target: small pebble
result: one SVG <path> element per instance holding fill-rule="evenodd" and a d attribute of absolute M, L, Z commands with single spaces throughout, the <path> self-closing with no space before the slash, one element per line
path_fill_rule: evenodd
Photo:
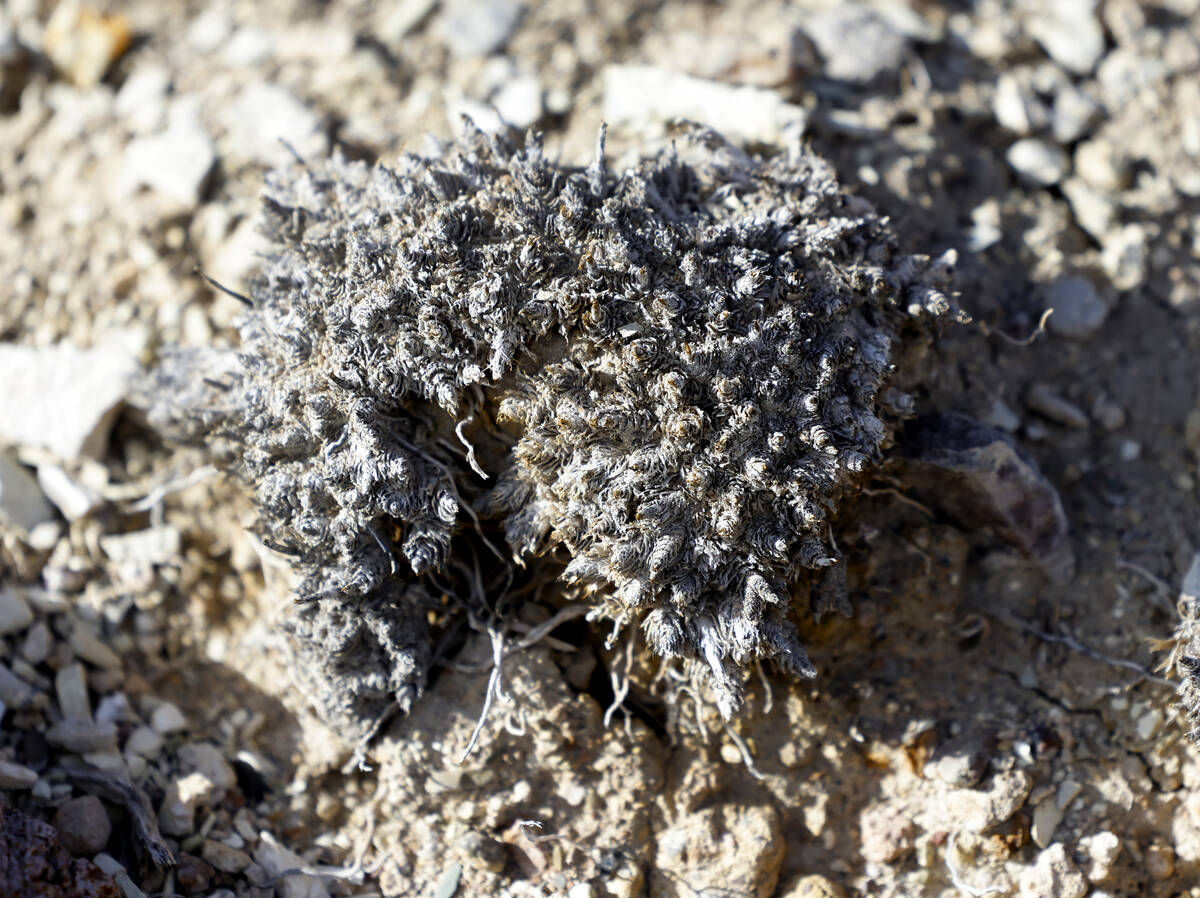
<path fill-rule="evenodd" d="M 1054 310 L 1048 321 L 1048 326 L 1052 332 L 1067 338 L 1081 341 L 1090 338 L 1100 329 L 1108 315 L 1108 306 L 1090 281 L 1082 277 L 1070 276 L 1061 278 L 1043 287 L 1044 307 Z"/>
<path fill-rule="evenodd" d="M 1137 460 L 1141 454 L 1141 445 L 1138 441 L 1131 439 L 1125 439 L 1121 441 L 1119 448 L 1119 456 L 1122 461 L 1127 462 L 1131 462 Z"/>
<path fill-rule="evenodd" d="M 1120 405 L 1106 398 L 1100 398 L 1094 403 L 1091 411 L 1092 417 L 1101 427 L 1110 432 L 1118 430 L 1126 424 L 1126 413 Z"/>
<path fill-rule="evenodd" d="M 87 721 L 92 721 L 92 715 L 87 686 L 86 673 L 82 664 L 74 663 L 61 668 L 55 675 L 55 686 L 59 707 L 65 718 Z"/>
<path fill-rule="evenodd" d="M 206 890 L 210 885 L 215 875 L 214 867 L 201 858 L 187 852 L 180 852 L 177 857 L 176 882 L 185 893 L 194 894 Z"/>
<path fill-rule="evenodd" d="M 1087 429 L 1089 423 L 1087 415 L 1078 407 L 1064 398 L 1048 384 L 1036 383 L 1030 387 L 1026 394 L 1026 403 L 1030 409 L 1057 423 L 1076 429 Z"/>
<path fill-rule="evenodd" d="M 181 731 L 187 729 L 187 722 L 182 713 L 175 705 L 169 702 L 162 702 L 156 707 L 151 715 L 150 723 L 154 730 L 160 734 L 165 735 Z"/>
<path fill-rule="evenodd" d="M 122 668 L 122 662 L 115 652 L 84 627 L 76 626 L 68 639 L 68 643 L 77 656 L 98 667 L 110 670 L 116 670 Z"/>
<path fill-rule="evenodd" d="M 1079 853 L 1084 862 L 1084 872 L 1090 882 L 1101 882 L 1108 878 L 1119 855 L 1121 846 L 1119 838 L 1111 831 L 1102 831 L 1080 838 L 1078 845 Z"/>
<path fill-rule="evenodd" d="M 1069 159 L 1063 150 L 1055 145 L 1039 139 L 1026 138 L 1012 145 L 1005 156 L 1012 168 L 1029 179 L 1043 186 L 1050 186 L 1058 183 L 1069 172 Z"/>
<path fill-rule="evenodd" d="M 61 805 L 54 816 L 54 824 L 64 847 L 75 857 L 90 857 L 105 848 L 111 834 L 111 823 L 102 802 L 93 795 L 85 795 Z"/>
<path fill-rule="evenodd" d="M 26 634 L 20 648 L 20 655 L 28 664 L 37 665 L 45 661 L 49 655 L 52 639 L 49 629 L 45 622 L 39 621 L 30 628 Z"/>
<path fill-rule="evenodd" d="M 125 751 L 149 759 L 157 758 L 162 749 L 163 743 L 162 736 L 151 727 L 142 725 L 138 727 L 131 732 L 125 744 Z"/>
<path fill-rule="evenodd" d="M 27 767 L 10 761 L 0 760 L 0 789 L 6 790 L 29 789 L 39 780 L 36 772 Z"/>
<path fill-rule="evenodd" d="M 34 619 L 32 611 L 24 598 L 14 590 L 7 588 L 0 588 L 0 635 L 23 631 L 33 623 Z"/>
<path fill-rule="evenodd" d="M 1145 850 L 1145 867 L 1151 878 L 1160 881 L 1169 879 L 1175 874 L 1175 854 L 1171 846 L 1162 842 L 1156 841 Z"/>
<path fill-rule="evenodd" d="M 223 872 L 232 874 L 242 872 L 251 862 L 249 855 L 242 851 L 212 840 L 205 840 L 201 850 L 201 857 L 214 868 Z"/>

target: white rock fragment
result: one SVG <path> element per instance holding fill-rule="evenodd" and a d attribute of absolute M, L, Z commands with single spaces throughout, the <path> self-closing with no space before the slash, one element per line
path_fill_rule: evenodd
<path fill-rule="evenodd" d="M 1062 189 L 1069 202 L 1073 216 L 1080 227 L 1098 241 L 1102 241 L 1111 229 L 1116 217 L 1116 209 L 1107 194 L 1094 188 L 1078 177 L 1071 177 L 1062 182 Z"/>
<path fill-rule="evenodd" d="M 1076 173 L 1087 183 L 1098 190 L 1114 192 L 1122 190 L 1128 185 L 1130 165 L 1128 157 L 1110 141 L 1099 139 L 1092 139 L 1081 143 L 1076 147 L 1074 155 L 1074 165 Z"/>
<path fill-rule="evenodd" d="M 304 861 L 298 856 L 278 843 L 271 833 L 262 830 L 259 835 L 260 841 L 254 852 L 254 860 L 272 877 L 277 877 L 285 871 L 305 866 Z M 281 879 L 276 888 L 279 898 L 329 898 L 327 890 L 320 879 L 302 874 L 294 874 Z"/>
<path fill-rule="evenodd" d="M 275 50 L 274 43 L 271 34 L 260 28 L 250 27 L 240 27 L 232 36 L 224 46 L 222 55 L 227 65 L 250 67 L 258 64 L 269 58 Z"/>
<path fill-rule="evenodd" d="M 33 613 L 24 597 L 11 588 L 5 587 L 0 587 L 0 635 L 21 632 L 30 626 L 34 620 Z"/>
<path fill-rule="evenodd" d="M 663 124 L 676 119 L 688 119 L 704 122 L 727 136 L 765 143 L 779 142 L 781 130 L 790 126 L 803 129 L 807 115 L 802 108 L 786 102 L 773 90 L 731 85 L 697 78 L 653 66 L 629 65 L 609 65 L 604 72 L 604 118 L 610 124 L 650 133 L 659 132 Z"/>
<path fill-rule="evenodd" d="M 1051 332 L 1073 340 L 1085 340 L 1091 337 L 1100 329 L 1108 315 L 1108 306 L 1091 282 L 1079 276 L 1061 277 L 1042 289 L 1044 306 L 1054 310 L 1048 322 Z"/>
<path fill-rule="evenodd" d="M 202 53 L 211 53 L 217 50 L 228 40 L 234 29 L 234 23 L 228 13 L 215 9 L 208 9 L 195 18 L 188 27 L 186 35 L 188 43 L 196 50 Z"/>
<path fill-rule="evenodd" d="M 5 523 L 29 532 L 39 525 L 55 519 L 55 514 L 34 478 L 24 467 L 4 453 L 0 453 L 0 523 Z M 0 421 L 0 431 L 5 426 Z M 0 407 L 4 403 L 0 397 Z"/>
<path fill-rule="evenodd" d="M 1130 224 L 1109 233 L 1104 241 L 1101 256 L 1102 265 L 1112 284 L 1119 290 L 1131 290 L 1142 284 L 1147 275 L 1147 245 L 1148 239 L 1146 231 L 1140 224 Z"/>
<path fill-rule="evenodd" d="M 162 702 L 154 710 L 151 715 L 150 724 L 157 733 L 164 735 L 181 731 L 187 728 L 187 722 L 182 713 L 172 702 Z"/>
<path fill-rule="evenodd" d="M 115 341 L 86 350 L 65 342 L 46 347 L 0 344 L 0 432 L 0 443 L 47 449 L 62 459 L 70 460 L 85 456 L 101 458 L 106 450 L 109 431 L 128 389 L 129 382 L 139 366 L 130 348 Z"/>
<path fill-rule="evenodd" d="M 1041 139 L 1027 138 L 1018 141 L 1009 148 L 1006 158 L 1012 168 L 1020 174 L 1038 184 L 1049 187 L 1059 182 L 1069 172 L 1069 160 L 1066 154 L 1060 147 Z"/>
<path fill-rule="evenodd" d="M 193 773 L 174 779 L 167 787 L 159 812 L 159 824 L 164 834 L 174 836 L 189 836 L 194 830 L 195 810 L 200 807 L 207 806 L 220 798 L 225 793 L 216 791 L 213 783 L 199 773 Z"/>
<path fill-rule="evenodd" d="M 1018 880 L 1020 898 L 1083 898 L 1087 891 L 1087 883 L 1083 875 L 1068 856 L 1062 843 L 1055 843 L 1041 852 L 1032 867 L 1023 870 Z"/>
<path fill-rule="evenodd" d="M 121 180 L 123 190 L 143 185 L 184 208 L 191 209 L 199 202 L 209 175 L 216 161 L 216 149 L 200 121 L 197 97 L 186 97 L 175 100 L 168 112 L 168 125 L 162 132 L 132 139 L 126 147 Z"/>
<path fill-rule="evenodd" d="M 1046 107 L 1036 96 L 1030 87 L 1014 74 L 1009 72 L 1000 75 L 997 80 L 996 91 L 993 101 L 993 112 L 999 124 L 1018 135 L 1027 136 L 1033 133 L 1045 125 L 1049 117 Z"/>
<path fill-rule="evenodd" d="M 286 89 L 274 83 L 255 82 L 245 88 L 232 105 L 229 124 L 231 135 L 230 150 L 266 166 L 283 167 L 294 162 L 291 148 L 303 158 L 318 158 L 326 153 L 327 137 L 321 129 L 318 115 Z"/>
<path fill-rule="evenodd" d="M 447 0 L 443 5 L 438 24 L 440 33 L 452 55 L 464 58 L 487 56 L 500 50 L 507 41 L 516 27 L 523 12 L 523 6 L 514 0 Z"/>
<path fill-rule="evenodd" d="M 1055 140 L 1063 144 L 1072 143 L 1084 136 L 1103 115 L 1103 110 L 1100 104 L 1087 93 L 1073 85 L 1068 85 L 1060 89 L 1055 98 L 1053 110 L 1053 122 L 1052 129 Z"/>
<path fill-rule="evenodd" d="M 133 730 L 126 741 L 124 748 L 126 753 L 149 759 L 155 759 L 163 748 L 163 737 L 150 726 L 142 725 Z"/>
<path fill-rule="evenodd" d="M 1041 801 L 1033 811 L 1030 833 L 1035 843 L 1041 848 L 1047 848 L 1052 843 L 1054 832 L 1063 818 L 1063 810 L 1058 805 L 1053 795 Z"/>
<path fill-rule="evenodd" d="M 171 84 L 169 71 L 161 65 L 147 65 L 138 68 L 130 74 L 115 97 L 114 109 L 123 118 L 130 129 L 139 134 L 149 133 L 164 126 L 167 107 L 166 98 Z"/>
<path fill-rule="evenodd" d="M 1082 75 L 1090 74 L 1105 53 L 1105 39 L 1103 30 L 1097 18 L 1095 0 L 1054 0 L 1054 2 L 1041 5 L 1039 11 L 1028 24 L 1028 31 L 1056 63 L 1073 74 Z"/>
<path fill-rule="evenodd" d="M 811 39 L 825 62 L 824 72 L 828 77 L 857 84 L 867 84 L 881 76 L 898 71 L 908 50 L 908 41 L 890 20 L 868 6 L 852 2 L 838 3 L 832 10 L 809 17 L 802 27 Z"/>
<path fill-rule="evenodd" d="M 1098 883 L 1108 879 L 1120 852 L 1121 844 L 1119 838 L 1110 831 L 1103 831 L 1082 837 L 1078 842 L 1079 855 L 1085 862 L 1084 874 L 1091 883 Z"/>
<path fill-rule="evenodd" d="M 209 743 L 191 743 L 181 747 L 178 753 L 179 762 L 186 769 L 203 774 L 215 787 L 223 793 L 234 787 L 236 783 L 236 774 L 219 749 Z"/>
<path fill-rule="evenodd" d="M 96 510 L 102 504 L 102 500 L 98 494 L 69 474 L 60 466 L 48 463 L 39 465 L 37 471 L 37 482 L 45 496 L 54 504 L 68 521 L 79 520 Z"/>
<path fill-rule="evenodd" d="M 503 85 L 493 98 L 492 102 L 503 121 L 513 127 L 520 129 L 531 128 L 543 115 L 542 88 L 537 78 L 533 76 L 518 76 Z"/>
<path fill-rule="evenodd" d="M 100 538 L 100 545 L 105 554 L 110 560 L 119 565 L 158 565 L 170 563 L 178 558 L 181 545 L 181 533 L 174 525 L 162 525 L 143 530 L 120 534 L 111 534 Z"/>

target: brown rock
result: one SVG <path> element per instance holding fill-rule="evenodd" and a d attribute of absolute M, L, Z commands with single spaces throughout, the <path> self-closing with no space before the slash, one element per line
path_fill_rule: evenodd
<path fill-rule="evenodd" d="M 54 823 L 63 846 L 73 855 L 78 857 L 95 855 L 105 847 L 111 834 L 111 823 L 102 802 L 93 795 L 86 795 L 71 800 L 62 805 L 55 814 Z"/>
<path fill-rule="evenodd" d="M 202 892 L 208 889 L 216 872 L 211 865 L 201 858 L 194 855 L 181 852 L 178 858 L 176 870 L 176 881 L 180 889 L 186 894 L 193 894 Z"/>
<path fill-rule="evenodd" d="M 785 842 L 778 813 L 769 806 L 724 804 L 687 815 L 661 835 L 658 841 L 656 867 L 651 884 L 652 898 L 679 898 L 709 891 L 766 898 L 775 890 L 785 849 Z"/>
<path fill-rule="evenodd" d="M 115 882 L 88 860 L 72 858 L 59 841 L 53 827 L 8 807 L 0 806 L 0 894 L 8 898 L 120 898 L 120 892 Z"/>

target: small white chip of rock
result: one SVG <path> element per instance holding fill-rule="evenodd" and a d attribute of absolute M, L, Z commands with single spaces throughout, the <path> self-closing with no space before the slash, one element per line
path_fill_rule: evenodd
<path fill-rule="evenodd" d="M 79 520 L 97 509 L 101 503 L 100 497 L 93 491 L 70 475 L 62 468 L 53 464 L 41 464 L 37 470 L 37 482 L 45 496 L 54 504 L 68 521 Z"/>
<path fill-rule="evenodd" d="M 1041 801 L 1034 810 L 1030 832 L 1035 843 L 1041 848 L 1047 848 L 1052 843 L 1054 832 L 1063 818 L 1063 810 L 1058 805 L 1053 795 Z"/>
<path fill-rule="evenodd" d="M 1103 831 L 1085 836 L 1079 840 L 1078 847 L 1080 856 L 1085 862 L 1084 872 L 1088 880 L 1094 883 L 1101 882 L 1108 878 L 1120 852 L 1121 846 L 1119 838 L 1110 831 Z"/>
<path fill-rule="evenodd" d="M 200 199 L 205 185 L 216 161 L 216 149 L 200 122 L 197 98 L 185 97 L 174 101 L 169 110 L 167 128 L 160 133 L 134 138 L 126 147 L 122 175 L 124 189 L 144 185 L 187 210 L 195 207 Z"/>
<path fill-rule="evenodd" d="M 812 40 L 825 62 L 824 73 L 830 78 L 858 84 L 865 84 L 899 69 L 908 50 L 908 41 L 892 22 L 870 7 L 860 3 L 843 2 L 826 12 L 811 16 L 802 27 Z"/>
<path fill-rule="evenodd" d="M 179 530 L 171 525 L 164 525 L 122 534 L 111 534 L 100 538 L 100 545 L 105 554 L 110 560 L 119 565 L 130 564 L 146 565 L 165 564 L 177 558 L 179 554 L 181 537 Z"/>
<path fill-rule="evenodd" d="M 154 710 L 151 715 L 150 724 L 157 733 L 165 735 L 181 731 L 187 728 L 187 722 L 184 716 L 177 706 L 169 702 L 162 702 Z"/>
<path fill-rule="evenodd" d="M 85 456 L 102 458 L 106 449 L 111 425 L 127 393 L 130 381 L 139 366 L 130 349 L 114 340 L 87 350 L 66 342 L 46 347 L 0 344 L 0 432 L 0 443 L 47 449 L 65 461 Z"/>
<path fill-rule="evenodd" d="M 513 0 L 448 0 L 444 4 L 438 23 L 440 33 L 451 53 L 458 57 L 465 58 L 487 56 L 500 50 L 507 41 L 518 23 L 523 11 L 522 5 Z"/>
<path fill-rule="evenodd" d="M 262 830 L 259 835 L 260 841 L 254 853 L 254 860 L 272 877 L 278 877 L 287 870 L 299 869 L 306 866 L 301 858 L 278 843 L 271 833 Z M 276 887 L 279 898 L 329 898 L 327 890 L 321 880 L 304 874 L 295 874 L 282 878 Z"/>
<path fill-rule="evenodd" d="M 216 789 L 223 793 L 236 785 L 236 774 L 223 755 L 215 746 L 205 743 L 191 743 L 181 747 L 178 753 L 179 761 L 184 768 L 202 774 L 211 781 Z"/>
<path fill-rule="evenodd" d="M 787 103 L 773 90 L 744 86 L 736 86 L 693 77 L 659 67 L 639 65 L 611 65 L 604 68 L 604 119 L 614 126 L 625 126 L 642 132 L 655 133 L 665 123 L 678 119 L 701 120 L 727 136 L 771 144 L 779 141 L 781 129 L 790 126 L 803 128 L 807 115 L 801 107 Z"/>
<path fill-rule="evenodd" d="M 0 635 L 5 635 L 22 631 L 29 627 L 34 621 L 33 613 L 24 597 L 11 588 L 5 587 L 0 587 Z"/>
<path fill-rule="evenodd" d="M 1048 186 L 1058 183 L 1069 171 L 1069 158 L 1063 150 L 1056 145 L 1040 139 L 1027 138 L 1018 141 L 1011 146 L 1006 155 L 1006 159 L 1014 170 L 1037 184 Z"/>
<path fill-rule="evenodd" d="M 256 82 L 246 87 L 231 106 L 229 126 L 232 134 L 229 150 L 244 154 L 252 161 L 272 167 L 282 167 L 294 162 L 293 150 L 305 159 L 321 158 L 327 150 L 327 137 L 321 129 L 318 115 L 286 89 L 274 83 Z"/>
<path fill-rule="evenodd" d="M 1054 3 L 1043 4 L 1028 24 L 1028 31 L 1054 61 L 1068 71 L 1078 75 L 1090 74 L 1106 50 L 1104 33 L 1096 14 L 1096 0 L 1055 0 Z"/>

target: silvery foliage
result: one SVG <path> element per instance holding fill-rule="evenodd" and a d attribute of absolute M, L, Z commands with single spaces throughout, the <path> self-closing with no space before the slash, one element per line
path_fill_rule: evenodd
<path fill-rule="evenodd" d="M 801 677 L 815 674 L 790 620 L 794 593 L 840 560 L 829 531 L 838 498 L 880 456 L 894 419 L 911 411 L 911 398 L 888 387 L 898 338 L 922 334 L 953 307 L 943 292 L 953 260 L 904 255 L 869 203 L 841 192 L 829 165 L 799 145 L 765 162 L 752 159 L 711 131 L 691 125 L 678 146 L 657 153 L 621 175 L 606 167 L 602 133 L 592 165 L 565 170 L 546 158 L 535 134 L 519 149 L 474 130 L 428 157 L 406 155 L 394 169 L 334 159 L 275 173 L 266 181 L 264 228 L 274 247 L 250 290 L 253 307 L 240 322 L 242 345 L 236 354 L 177 355 L 162 365 L 156 419 L 226 443 L 230 465 L 253 489 L 263 536 L 303 573 L 294 631 L 306 680 L 328 717 L 375 720 L 389 694 L 406 706 L 421 690 L 430 656 L 423 575 L 447 566 L 451 536 L 477 515 L 502 524 L 515 562 L 527 563 L 558 547 L 571 558 L 563 576 L 620 628 L 640 626 L 654 652 L 703 666 L 723 714 L 737 709 L 745 665 L 764 658 Z M 452 451 L 469 432 L 500 447 L 480 456 L 492 475 L 486 483 Z M 350 687 L 329 672 L 354 670 Z"/>
<path fill-rule="evenodd" d="M 1178 608 L 1182 619 L 1174 638 L 1174 649 L 1171 656 L 1173 671 L 1180 679 L 1179 698 L 1186 715 L 1189 737 L 1193 743 L 1200 744 L 1200 603 L 1193 597 L 1182 599 Z"/>

